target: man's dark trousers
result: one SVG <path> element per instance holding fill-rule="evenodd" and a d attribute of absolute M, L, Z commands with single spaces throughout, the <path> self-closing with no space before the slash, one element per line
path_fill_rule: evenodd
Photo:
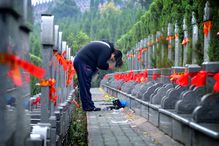
<path fill-rule="evenodd" d="M 78 80 L 79 84 L 80 96 L 82 102 L 82 106 L 84 111 L 88 111 L 93 109 L 95 108 L 94 103 L 92 100 L 92 99 L 90 91 L 91 85 L 91 81 L 92 77 L 95 72 L 90 66 L 86 64 L 76 56 L 74 60 L 74 67 L 77 73 Z"/>

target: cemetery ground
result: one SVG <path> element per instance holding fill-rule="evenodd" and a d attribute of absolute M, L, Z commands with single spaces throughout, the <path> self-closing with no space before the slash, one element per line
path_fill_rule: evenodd
<path fill-rule="evenodd" d="M 116 145 L 139 146 L 146 146 L 144 145 L 151 146 L 180 146 L 182 145 L 172 139 L 150 123 L 144 118 L 137 115 L 131 109 L 127 107 L 118 109 L 111 109 L 108 107 L 113 107 L 110 98 L 112 97 L 107 94 L 100 88 L 91 88 L 92 97 L 96 106 L 101 108 L 103 110 L 96 112 L 86 112 L 87 118 L 88 142 L 88 146 L 103 146 L 108 145 L 112 146 Z M 87 145 L 84 142 L 83 145 Z M 86 132 L 84 130 L 84 135 Z"/>

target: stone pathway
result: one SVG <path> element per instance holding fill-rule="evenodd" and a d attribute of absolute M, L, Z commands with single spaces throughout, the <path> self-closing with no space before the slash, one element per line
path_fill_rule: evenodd
<path fill-rule="evenodd" d="M 96 112 L 87 112 L 88 130 L 88 136 L 89 146 L 146 146 L 182 146 L 163 133 L 158 129 L 152 125 L 145 119 L 134 114 L 130 109 L 126 108 L 118 110 L 109 110 L 108 108 L 112 103 L 108 101 L 104 92 L 104 91 L 98 88 L 93 88 L 91 91 L 96 107 L 101 107 L 102 111 Z"/>

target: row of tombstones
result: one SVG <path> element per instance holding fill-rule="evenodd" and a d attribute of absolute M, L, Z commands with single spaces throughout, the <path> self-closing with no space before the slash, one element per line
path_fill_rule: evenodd
<path fill-rule="evenodd" d="M 160 69 L 148 69 L 148 80 L 139 84 L 135 81 L 131 81 L 125 82 L 121 80 L 114 80 L 113 74 L 109 74 L 110 78 L 101 79 L 101 85 L 107 93 L 118 98 L 122 98 L 127 100 L 128 106 L 138 114 L 146 118 L 150 122 L 159 128 L 174 139 L 186 145 L 194 145 L 199 146 L 212 145 L 219 145 L 219 93 L 215 92 L 212 92 L 215 81 L 212 75 L 206 76 L 206 84 L 203 86 L 196 87 L 190 84 L 187 86 L 181 86 L 173 83 L 169 77 L 173 72 L 181 74 L 186 69 L 189 74 L 200 72 L 198 71 L 203 70 L 209 73 L 214 74 L 219 72 L 219 62 L 205 62 L 201 67 L 197 65 L 187 65 L 184 67 L 174 67 L 170 69 L 166 68 Z M 162 75 L 155 80 L 151 79 L 154 73 Z M 139 70 L 134 72 L 140 72 Z M 191 77 L 190 79 L 189 78 L 191 84 Z"/>
<path fill-rule="evenodd" d="M 70 51 L 65 42 L 62 41 L 62 33 L 59 31 L 58 26 L 54 26 L 54 17 L 50 15 L 42 15 L 41 33 L 42 43 L 42 53 L 43 57 L 42 62 L 42 66 L 46 73 L 43 79 L 48 80 L 53 78 L 57 81 L 54 87 L 59 98 L 56 102 L 56 105 L 49 100 L 49 86 L 41 86 L 41 93 L 31 97 L 30 92 L 30 88 L 29 75 L 30 69 L 23 70 L 24 66 L 20 67 L 21 60 L 27 64 L 29 64 L 30 59 L 29 54 L 29 35 L 32 29 L 32 8 L 30 0 L 18 0 L 20 1 L 12 0 L 0 0 L 0 30 L 1 36 L 0 43 L 0 68 L 1 72 L 0 77 L 1 82 L 0 85 L 0 92 L 1 96 L 0 103 L 0 145 L 3 146 L 16 145 L 20 146 L 29 145 L 27 146 L 36 145 L 67 145 L 67 135 L 71 120 L 72 113 L 74 109 L 72 106 L 72 100 L 74 96 L 73 84 L 67 86 L 66 83 L 67 73 L 63 69 L 61 64 L 55 59 L 53 59 L 53 50 L 59 51 L 60 55 L 65 49 L 67 52 L 66 58 L 71 61 Z M 40 104 L 33 104 L 38 99 L 40 96 Z M 20 62 L 11 61 L 12 56 L 16 58 L 13 60 L 19 60 Z M 18 76 L 21 78 L 19 81 L 13 78 Z M 13 75 L 11 77 L 9 73 Z"/>
<path fill-rule="evenodd" d="M 179 27 L 177 21 L 173 30 L 173 23 L 168 23 L 167 32 L 167 37 L 166 39 L 168 43 L 168 50 L 166 55 L 169 60 L 174 60 L 174 66 L 180 66 L 180 59 L 184 67 L 189 57 L 188 54 L 189 45 L 191 44 L 192 48 L 191 57 L 192 55 L 192 64 L 197 63 L 197 55 L 195 51 L 196 46 L 198 41 L 198 36 L 203 35 L 204 40 L 203 43 L 204 48 L 203 51 L 204 57 L 203 59 L 205 62 L 210 60 L 208 53 L 209 51 L 210 41 L 218 35 L 213 33 L 211 29 L 216 26 L 211 25 L 214 23 L 212 18 L 215 14 L 211 13 L 210 3 L 207 0 L 203 9 L 203 20 L 202 24 L 204 25 L 203 29 L 204 34 L 200 34 L 199 29 L 199 25 L 196 19 L 195 12 L 192 12 L 192 17 L 191 22 L 192 30 L 193 31 L 189 32 L 185 16 L 183 19 L 183 23 L 182 27 L 183 31 L 183 38 L 182 43 L 180 43 L 179 32 Z M 148 37 L 143 39 L 137 43 L 135 48 L 131 49 L 127 54 L 128 58 L 128 66 L 129 70 L 134 69 L 138 70 L 139 69 L 147 68 L 151 68 L 152 64 L 151 57 L 156 58 L 156 55 L 160 53 L 157 52 L 159 49 L 161 54 L 160 58 L 163 59 L 165 58 L 165 47 L 162 41 L 159 40 L 164 40 L 163 27 L 161 31 L 157 31 L 155 35 L 153 34 L 149 35 Z M 180 53 L 182 50 L 182 54 Z"/>

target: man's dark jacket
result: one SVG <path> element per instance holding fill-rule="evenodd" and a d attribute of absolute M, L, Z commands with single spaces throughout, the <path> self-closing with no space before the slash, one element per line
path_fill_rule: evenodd
<path fill-rule="evenodd" d="M 97 68 L 104 70 L 107 70 L 109 68 L 109 64 L 106 62 L 110 59 L 111 55 L 114 51 L 114 47 L 112 43 L 100 41 L 93 41 L 88 44 L 81 49 L 80 48 L 79 52 L 78 52 L 76 57 L 78 58 L 86 64 L 90 66 L 93 70 L 97 70 L 95 69 Z"/>

